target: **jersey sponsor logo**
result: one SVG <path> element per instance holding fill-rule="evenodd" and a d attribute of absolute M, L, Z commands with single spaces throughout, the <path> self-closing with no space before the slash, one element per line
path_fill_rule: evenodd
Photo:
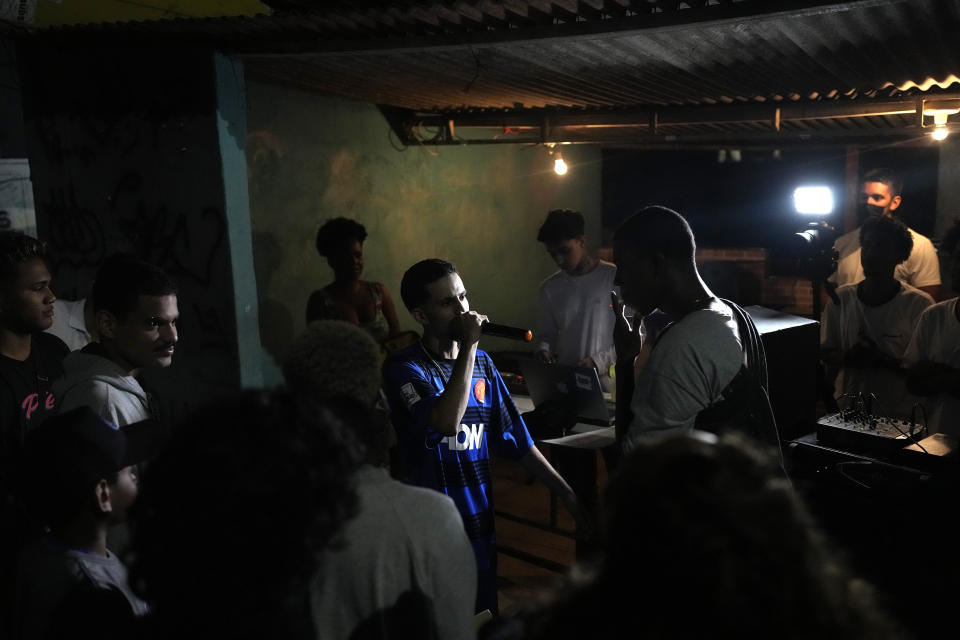
<path fill-rule="evenodd" d="M 469 425 L 461 424 L 457 434 L 445 438 L 449 449 L 453 451 L 479 450 L 482 446 L 484 426 L 482 423 Z"/>
<path fill-rule="evenodd" d="M 473 393 L 476 400 L 479 404 L 483 404 L 485 397 L 486 383 L 484 379 L 480 379 L 475 382 L 473 389 Z"/>
<path fill-rule="evenodd" d="M 414 387 L 413 383 L 407 383 L 401 386 L 400 391 L 403 399 L 408 409 L 418 402 L 421 398 Z"/>

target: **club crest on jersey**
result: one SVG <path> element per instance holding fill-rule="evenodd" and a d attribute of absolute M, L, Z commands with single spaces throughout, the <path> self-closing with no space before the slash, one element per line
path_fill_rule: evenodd
<path fill-rule="evenodd" d="M 480 379 L 475 382 L 473 389 L 473 393 L 476 400 L 479 404 L 483 404 L 485 399 L 486 383 L 484 379 Z"/>

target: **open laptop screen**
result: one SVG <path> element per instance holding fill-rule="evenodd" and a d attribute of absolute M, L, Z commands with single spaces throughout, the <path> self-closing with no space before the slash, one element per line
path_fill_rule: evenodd
<path fill-rule="evenodd" d="M 556 364 L 549 364 L 533 359 L 522 359 L 519 364 L 526 383 L 528 391 L 535 407 L 547 402 L 565 397 L 573 400 L 579 421 L 592 424 L 607 425 L 613 424 L 615 411 L 605 399 L 597 371 L 593 368 Z"/>

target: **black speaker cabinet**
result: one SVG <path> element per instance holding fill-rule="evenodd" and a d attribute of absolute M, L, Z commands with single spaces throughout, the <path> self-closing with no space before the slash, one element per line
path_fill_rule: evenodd
<path fill-rule="evenodd" d="M 814 430 L 816 422 L 817 376 L 819 357 L 819 322 L 806 318 L 787 314 L 759 306 L 744 307 L 757 326 L 765 349 L 768 371 L 770 398 L 782 441 L 792 440 Z"/>

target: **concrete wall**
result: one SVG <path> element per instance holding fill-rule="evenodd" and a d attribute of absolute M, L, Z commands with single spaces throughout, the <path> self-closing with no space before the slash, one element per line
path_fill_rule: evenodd
<path fill-rule="evenodd" d="M 420 329 L 399 301 L 400 278 L 408 266 L 423 258 L 440 257 L 456 263 L 464 279 L 472 306 L 501 323 L 535 327 L 537 285 L 556 268 L 536 240 L 536 231 L 549 209 L 563 207 L 582 210 L 587 218 L 589 237 L 600 238 L 600 149 L 566 147 L 562 150 L 571 170 L 563 177 L 555 176 L 545 148 L 529 146 L 413 147 L 402 149 L 376 107 L 260 83 L 247 78 L 248 128 L 247 151 L 255 261 L 260 299 L 261 340 L 269 354 L 281 355 L 293 336 L 302 330 L 308 294 L 332 281 L 332 272 L 314 248 L 315 234 L 323 220 L 338 216 L 353 217 L 367 227 L 364 279 L 383 282 L 397 300 L 399 318 L 404 328 Z M 486 338 L 480 343 L 486 350 L 517 349 L 519 343 Z M 266 357 L 265 381 L 279 381 L 279 373 Z"/>
<path fill-rule="evenodd" d="M 956 220 L 960 220 L 960 140 L 955 133 L 940 144 L 938 175 L 937 211 L 935 223 L 936 239 L 941 239 L 944 233 Z M 943 286 L 942 298 L 948 298 L 960 293 L 960 282 L 952 282 L 950 278 L 949 258 L 941 252 L 940 257 Z"/>
<path fill-rule="evenodd" d="M 943 233 L 955 220 L 960 219 L 960 139 L 954 134 L 940 143 L 939 156 L 939 166 L 937 204 L 937 211 L 935 225 L 935 234 L 937 238 L 942 237 Z"/>
<path fill-rule="evenodd" d="M 45 46 L 39 44 L 23 49 L 23 88 L 28 148 L 34 187 L 39 237 L 46 240 L 53 255 L 54 291 L 63 298 L 75 299 L 86 296 L 100 262 L 115 251 L 129 251 L 166 269 L 179 283 L 180 343 L 172 367 L 148 377 L 166 418 L 175 419 L 204 400 L 237 388 L 240 382 L 223 168 L 221 164 L 213 51 L 183 47 L 167 50 L 154 44 L 141 47 Z M 109 73 L 91 73 L 91 69 L 110 69 Z"/>
<path fill-rule="evenodd" d="M 17 68 L 17 62 L 14 54 L 15 46 L 13 42 L 0 38 L 0 157 L 7 158 L 22 158 L 26 156 L 26 148 L 20 87 L 20 81 Z"/>

